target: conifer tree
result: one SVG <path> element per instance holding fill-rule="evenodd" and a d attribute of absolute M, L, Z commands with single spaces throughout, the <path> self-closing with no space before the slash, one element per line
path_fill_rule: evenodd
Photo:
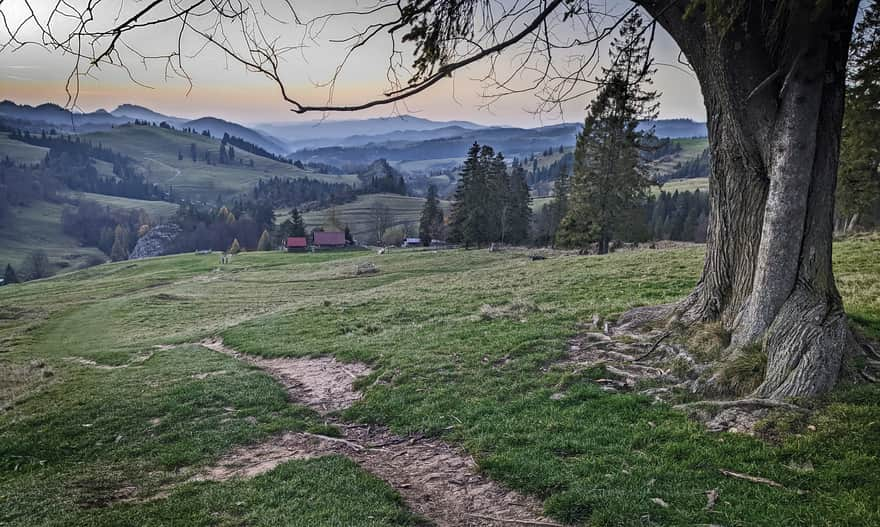
<path fill-rule="evenodd" d="M 603 71 L 600 90 L 591 105 L 582 131 L 577 137 L 568 212 L 560 224 L 557 240 L 563 246 L 584 247 L 592 242 L 598 242 L 598 253 L 607 253 L 618 222 L 644 201 L 648 184 L 640 150 L 644 135 L 636 130 L 640 120 L 653 118 L 656 113 L 656 93 L 645 89 L 653 72 L 650 66 L 649 49 L 642 32 L 642 20 L 637 10 L 625 19 L 621 27 L 620 36 L 612 42 L 613 65 Z"/>
<path fill-rule="evenodd" d="M 516 244 L 522 243 L 528 239 L 532 216 L 530 191 L 527 183 L 525 170 L 519 162 L 515 162 L 511 168 L 508 184 L 508 188 L 506 204 L 507 214 L 506 241 Z"/>
<path fill-rule="evenodd" d="M 4 274 L 4 284 L 19 283 L 19 280 L 11 264 L 7 263 Z"/>
<path fill-rule="evenodd" d="M 437 188 L 434 184 L 428 186 L 426 200 L 421 213 L 419 227 L 419 235 L 422 245 L 426 247 L 430 246 L 432 239 L 438 238 L 439 232 L 442 227 L 443 219 L 443 213 L 437 195 Z"/>
<path fill-rule="evenodd" d="M 852 42 L 848 64 L 848 89 L 846 94 L 845 111 L 841 141 L 839 176 L 837 188 L 838 218 L 839 230 L 848 231 L 858 224 L 869 226 L 880 221 L 880 143 L 880 1 L 872 0 L 865 12 L 863 19 L 857 24 Z"/>
<path fill-rule="evenodd" d="M 474 143 L 470 149 L 459 176 L 459 180 L 455 193 L 450 225 L 450 240 L 463 244 L 466 248 L 479 243 L 479 235 L 481 218 L 478 209 L 482 206 L 480 202 L 484 189 L 481 172 L 480 159 L 480 144 Z"/>

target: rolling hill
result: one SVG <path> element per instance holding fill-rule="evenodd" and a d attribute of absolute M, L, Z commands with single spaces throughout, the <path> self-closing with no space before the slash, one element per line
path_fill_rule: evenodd
<path fill-rule="evenodd" d="M 29 252 L 36 249 L 45 251 L 55 272 L 84 266 L 90 258 L 106 260 L 106 256 L 97 247 L 81 247 L 77 240 L 63 233 L 61 227 L 61 216 L 65 204 L 37 201 L 25 206 L 15 206 L 0 220 L 0 266 L 5 269 L 7 263 L 12 265 L 17 271 L 21 271 L 21 264 Z"/>
<path fill-rule="evenodd" d="M 279 155 L 284 155 L 288 149 L 281 141 L 267 134 L 255 131 L 239 124 L 212 117 L 205 117 L 185 122 L 181 124 L 181 127 L 188 128 L 192 128 L 199 132 L 207 129 L 214 138 L 222 138 L 225 133 L 234 136 L 261 147 L 270 152 Z"/>
<path fill-rule="evenodd" d="M 387 206 L 393 218 L 392 226 L 409 226 L 418 229 L 418 224 L 425 198 L 404 196 L 393 194 L 369 194 L 360 196 L 353 202 L 333 207 L 337 219 L 343 226 L 348 225 L 354 238 L 358 241 L 363 242 L 367 241 L 372 242 L 375 238 L 374 230 L 375 220 L 374 207 L 379 206 Z M 302 214 L 304 221 L 308 229 L 324 226 L 330 214 L 330 209 L 323 209 Z M 288 210 L 278 210 L 277 222 L 282 222 L 287 218 Z M 450 202 L 442 201 L 441 205 L 447 212 L 450 206 Z"/>
<path fill-rule="evenodd" d="M 203 161 L 205 152 L 210 153 L 215 163 L 219 156 L 220 140 L 201 135 L 157 127 L 127 125 L 104 131 L 86 134 L 82 137 L 129 156 L 140 162 L 144 169 L 146 179 L 165 188 L 173 188 L 174 194 L 198 201 L 214 201 L 218 195 L 229 197 L 244 192 L 250 191 L 259 180 L 274 177 L 290 178 L 307 177 L 327 181 L 356 184 L 356 177 L 350 176 L 324 175 L 300 169 L 294 166 L 236 149 L 236 158 L 242 162 L 235 164 L 208 164 Z M 197 150 L 197 161 L 193 162 L 189 154 L 193 144 Z"/>

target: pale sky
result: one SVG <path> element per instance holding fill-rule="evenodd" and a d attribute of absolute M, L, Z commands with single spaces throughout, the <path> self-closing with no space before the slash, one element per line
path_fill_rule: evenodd
<path fill-rule="evenodd" d="M 165 78 L 165 65 L 158 61 L 143 65 L 130 56 L 126 59 L 136 79 L 150 87 L 138 86 L 122 70 L 106 68 L 81 81 L 78 106 L 86 112 L 101 108 L 109 110 L 123 103 L 139 104 L 166 114 L 192 118 L 209 115 L 245 123 L 313 120 L 322 117 L 318 114 L 297 115 L 290 111 L 274 82 L 227 59 L 220 50 L 208 46 L 197 57 L 192 57 L 203 45 L 196 34 L 183 37 L 184 64 L 193 82 L 192 91 L 187 95 L 188 84 L 178 77 Z M 538 102 L 532 93 L 510 95 L 484 109 L 487 100 L 482 96 L 486 85 L 480 80 L 488 71 L 489 63 L 480 63 L 458 72 L 453 79 L 445 80 L 396 108 L 386 106 L 364 112 L 329 114 L 330 120 L 394 115 L 396 111 L 436 120 L 467 120 L 485 124 L 533 126 L 582 120 L 590 98 L 588 94 L 565 104 L 562 117 L 557 113 L 533 114 Z M 303 41 L 301 27 L 263 17 L 265 37 L 287 47 L 306 43 L 304 48 L 287 54 L 280 68 L 288 91 L 310 104 L 323 104 L 329 95 L 327 89 L 314 85 L 328 80 L 345 52 L 342 45 L 329 42 L 378 19 L 360 16 L 333 20 L 316 41 Z M 28 104 L 51 102 L 63 105 L 66 101 L 65 82 L 74 64 L 72 56 L 46 50 L 38 45 L 0 51 L 0 98 Z M 669 36 L 659 28 L 652 52 L 659 66 L 653 84 L 661 93 L 660 118 L 690 117 L 696 120 L 706 120 L 700 89 L 693 74 L 678 66 L 679 50 Z M 386 38 L 367 45 L 351 59 L 337 82 L 334 103 L 351 103 L 377 97 L 387 85 L 385 73 L 390 46 Z M 134 34 L 130 41 L 142 53 L 157 55 L 176 47 L 177 29 L 168 25 Z M 353 0 L 292 0 L 301 20 L 334 10 L 363 9 L 375 5 Z M 28 14 L 24 0 L 0 0 L 0 9 L 11 25 Z M 497 60 L 496 71 L 511 71 L 522 50 L 511 50 Z M 273 16 L 290 19 L 289 13 L 280 8 L 285 0 L 262 0 Z M 593 2 L 610 13 L 620 13 L 631 5 L 625 1 Z M 105 0 L 102 8 L 111 18 L 118 12 L 121 0 Z M 143 8 L 145 2 L 123 2 L 123 14 Z M 556 30 L 563 38 L 578 29 L 559 23 Z M 571 58 L 556 50 L 553 61 L 564 66 Z M 37 28 L 27 28 L 22 35 L 37 39 Z M 55 4 L 41 0 L 31 0 L 31 6 Z M 520 81 L 523 85 L 531 79 L 525 75 Z M 601 55 L 604 61 L 608 54 L 603 48 Z M 516 0 L 502 0 L 505 6 Z M 411 54 L 404 54 L 408 66 Z M 186 0 L 175 0 L 185 6 Z"/>

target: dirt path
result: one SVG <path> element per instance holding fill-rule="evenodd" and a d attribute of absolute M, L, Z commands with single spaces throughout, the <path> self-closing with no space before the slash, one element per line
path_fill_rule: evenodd
<path fill-rule="evenodd" d="M 342 437 L 336 438 L 304 433 L 285 433 L 260 444 L 236 449 L 195 478 L 206 480 L 224 480 L 235 477 L 251 477 L 270 470 L 286 461 L 334 454 L 346 456 L 396 489 L 412 510 L 441 527 L 464 527 L 518 525 L 560 525 L 542 516 L 540 501 L 507 489 L 477 472 L 477 464 L 466 452 L 433 438 L 398 436 L 381 427 L 348 424 L 328 416 L 328 421 L 341 429 Z M 284 385 L 292 400 L 310 407 L 323 415 L 349 407 L 362 396 L 352 387 L 356 378 L 371 373 L 363 364 L 343 364 L 332 358 L 296 358 L 264 359 L 241 354 L 227 347 L 219 340 L 208 340 L 201 343 L 206 348 L 229 355 L 262 368 Z"/>

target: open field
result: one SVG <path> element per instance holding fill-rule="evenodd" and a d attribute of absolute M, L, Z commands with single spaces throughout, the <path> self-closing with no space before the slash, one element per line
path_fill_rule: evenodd
<path fill-rule="evenodd" d="M 194 478 L 238 448 L 270 440 L 283 431 L 338 435 L 337 422 L 384 424 L 396 433 L 442 439 L 472 454 L 482 474 L 538 500 L 554 521 L 582 525 L 829 525 L 872 526 L 880 523 L 880 441 L 880 387 L 844 385 L 823 400 L 809 420 L 788 422 L 773 443 L 734 433 L 712 434 L 664 404 L 636 394 L 604 392 L 593 380 L 611 374 L 598 367 L 583 369 L 564 363 L 570 338 L 596 313 L 610 317 L 632 306 L 667 302 L 682 296 L 695 284 L 703 258 L 701 247 L 583 257 L 557 256 L 531 263 L 524 252 L 398 250 L 382 256 L 361 252 L 245 253 L 219 269 L 216 256 L 185 255 L 103 265 L 52 279 L 0 288 L 0 409 L 0 523 L 8 525 L 206 525 L 385 526 L 421 524 L 391 487 L 343 455 L 291 460 L 257 476 L 205 482 Z M 373 373 L 355 383 L 365 397 L 330 420 L 304 406 L 289 403 L 281 386 L 259 368 L 191 342 L 216 335 L 237 351 L 263 357 L 328 356 L 367 364 Z M 880 237 L 848 239 L 835 245 L 835 273 L 850 316 L 871 336 L 880 338 Z M 777 488 L 721 475 L 723 469 L 769 478 L 785 487 Z M 357 276 L 356 266 L 371 261 L 379 272 Z M 706 508 L 706 492 L 715 489 L 719 497 L 713 511 Z"/>
<path fill-rule="evenodd" d="M 283 177 L 288 178 L 305 177 L 334 182 L 356 183 L 356 176 L 345 176 L 325 175 L 301 170 L 293 166 L 249 153 L 235 148 L 236 158 L 243 160 L 243 164 L 207 165 L 203 158 L 205 151 L 210 152 L 215 164 L 219 156 L 219 139 L 156 127 L 140 126 L 122 126 L 109 131 L 86 134 L 85 138 L 132 157 L 145 167 L 147 180 L 164 188 L 173 187 L 175 193 L 190 199 L 213 202 L 218 194 L 227 195 L 250 191 L 260 178 Z M 191 143 L 196 145 L 198 162 L 193 162 L 190 157 Z M 184 160 L 178 160 L 178 153 L 182 154 Z M 248 166 L 252 158 L 255 167 Z"/>
<path fill-rule="evenodd" d="M 360 196 L 353 202 L 335 206 L 337 220 L 343 225 L 348 225 L 354 238 L 363 240 L 374 238 L 375 222 L 373 208 L 378 205 L 384 205 L 388 207 L 393 217 L 393 226 L 412 226 L 417 231 L 422 208 L 424 204 L 424 198 L 403 196 L 395 194 L 369 194 Z M 308 229 L 323 226 L 327 219 L 330 208 L 303 214 L 304 221 Z M 290 210 L 277 210 L 279 224 L 285 220 Z M 447 213 L 451 203 L 441 200 L 441 205 Z"/>
<path fill-rule="evenodd" d="M 669 193 L 689 191 L 693 192 L 697 190 L 703 193 L 708 192 L 708 178 L 694 178 L 690 179 L 677 179 L 671 180 L 662 185 L 662 187 L 656 185 L 651 187 L 651 193 L 658 194 L 662 191 Z"/>
<path fill-rule="evenodd" d="M 651 164 L 652 170 L 656 170 L 662 173 L 668 173 L 674 170 L 679 163 L 682 164 L 692 159 L 699 157 L 702 152 L 708 147 L 708 139 L 704 137 L 702 138 L 683 138 L 673 139 L 672 141 L 682 146 L 682 150 L 674 155 L 668 157 L 668 159 L 664 158 Z"/>
<path fill-rule="evenodd" d="M 40 248 L 46 252 L 56 271 L 75 268 L 84 263 L 89 256 L 97 256 L 107 259 L 99 249 L 92 247 L 81 247 L 76 239 L 61 233 L 61 214 L 65 204 L 37 201 L 25 207 L 12 207 L 0 228 L 0 266 L 5 269 L 6 263 L 11 264 L 18 272 L 22 262 L 30 251 Z"/>
<path fill-rule="evenodd" d="M 84 200 L 93 201 L 111 208 L 127 210 L 136 209 L 142 209 L 154 219 L 158 220 L 173 216 L 177 211 L 179 207 L 177 204 L 161 201 L 150 201 L 98 194 L 74 191 L 66 193 L 66 197 L 75 200 Z"/>
<path fill-rule="evenodd" d="M 0 132 L 0 158 L 4 158 L 7 156 L 16 163 L 34 164 L 41 162 L 44 158 L 49 149 L 28 144 L 9 138 L 9 134 L 4 132 Z"/>

